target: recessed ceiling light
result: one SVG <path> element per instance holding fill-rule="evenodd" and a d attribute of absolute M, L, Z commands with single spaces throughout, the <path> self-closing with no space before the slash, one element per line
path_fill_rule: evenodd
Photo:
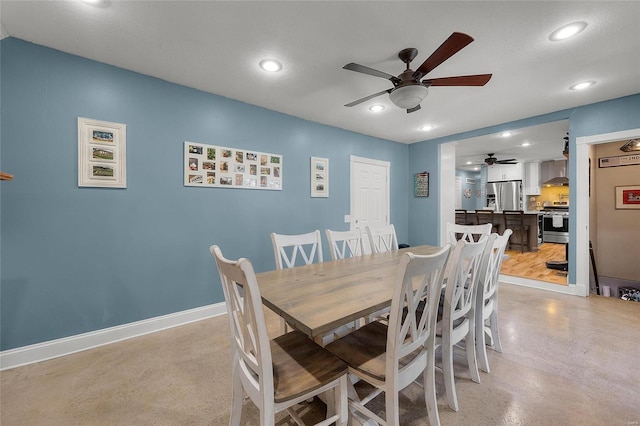
<path fill-rule="evenodd" d="M 508 131 L 504 131 L 506 132 L 502 132 L 501 135 L 503 137 L 508 137 L 512 135 L 512 133 Z"/>
<path fill-rule="evenodd" d="M 372 112 L 380 112 L 384 110 L 385 108 L 385 106 L 384 105 L 376 104 L 377 105 L 373 105 L 368 109 Z"/>
<path fill-rule="evenodd" d="M 583 90 L 594 85 L 596 82 L 597 81 L 589 80 L 591 81 L 586 81 L 578 83 L 575 84 L 569 87 L 570 90 Z"/>
<path fill-rule="evenodd" d="M 434 127 L 433 125 L 429 124 L 428 124 L 420 127 L 420 130 L 425 131 L 429 131 L 433 129 Z"/>
<path fill-rule="evenodd" d="M 585 29 L 588 23 L 581 21 L 578 22 L 574 22 L 563 26 L 552 32 L 549 38 L 552 41 L 556 41 L 565 40 L 576 35 Z"/>
<path fill-rule="evenodd" d="M 530 146 L 530 143 L 529 142 L 525 142 L 520 145 L 524 147 Z"/>
<path fill-rule="evenodd" d="M 264 70 L 270 72 L 277 72 L 281 70 L 282 69 L 282 65 L 278 61 L 271 59 L 266 59 L 261 61 L 260 60 L 259 66 Z"/>
<path fill-rule="evenodd" d="M 467 161 L 466 163 L 467 165 L 471 165 L 472 163 L 472 161 Z"/>

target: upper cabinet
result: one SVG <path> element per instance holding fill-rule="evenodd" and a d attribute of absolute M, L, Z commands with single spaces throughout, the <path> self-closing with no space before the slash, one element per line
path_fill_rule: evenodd
<path fill-rule="evenodd" d="M 523 180 L 523 165 L 520 163 L 517 164 L 497 164 L 487 167 L 487 181 L 490 182 L 502 181 L 517 180 Z"/>
<path fill-rule="evenodd" d="M 525 174 L 523 182 L 524 192 L 525 195 L 540 195 L 540 163 L 536 162 L 531 163 L 526 163 L 524 167 L 525 169 Z"/>

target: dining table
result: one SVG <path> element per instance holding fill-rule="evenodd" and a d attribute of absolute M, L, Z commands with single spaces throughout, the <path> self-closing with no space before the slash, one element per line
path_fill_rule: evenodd
<path fill-rule="evenodd" d="M 324 335 L 345 325 L 366 317 L 390 306 L 395 285 L 398 281 L 398 266 L 402 255 L 407 252 L 419 255 L 427 255 L 437 253 L 442 247 L 423 245 L 386 252 L 369 254 L 338 260 L 258 273 L 257 278 L 263 304 L 280 316 L 288 323 L 317 342 Z"/>

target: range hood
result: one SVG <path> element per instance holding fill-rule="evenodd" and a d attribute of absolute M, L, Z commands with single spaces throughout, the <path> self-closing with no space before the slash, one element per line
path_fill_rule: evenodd
<path fill-rule="evenodd" d="M 554 161 L 546 161 L 541 163 L 541 180 L 543 186 L 569 186 L 569 181 L 566 175 L 566 170 L 567 160 L 556 160 Z"/>

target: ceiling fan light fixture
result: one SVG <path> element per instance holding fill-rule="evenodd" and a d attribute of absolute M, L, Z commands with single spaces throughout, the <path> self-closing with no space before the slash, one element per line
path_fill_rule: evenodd
<path fill-rule="evenodd" d="M 428 90 L 427 87 L 420 84 L 413 84 L 396 88 L 389 95 L 391 102 L 398 107 L 404 109 L 410 109 L 414 108 L 420 104 L 428 94 Z"/>
<path fill-rule="evenodd" d="M 576 35 L 585 29 L 587 25 L 587 23 L 583 21 L 578 21 L 563 26 L 552 32 L 549 38 L 552 41 L 558 41 L 565 40 L 572 37 Z"/>

